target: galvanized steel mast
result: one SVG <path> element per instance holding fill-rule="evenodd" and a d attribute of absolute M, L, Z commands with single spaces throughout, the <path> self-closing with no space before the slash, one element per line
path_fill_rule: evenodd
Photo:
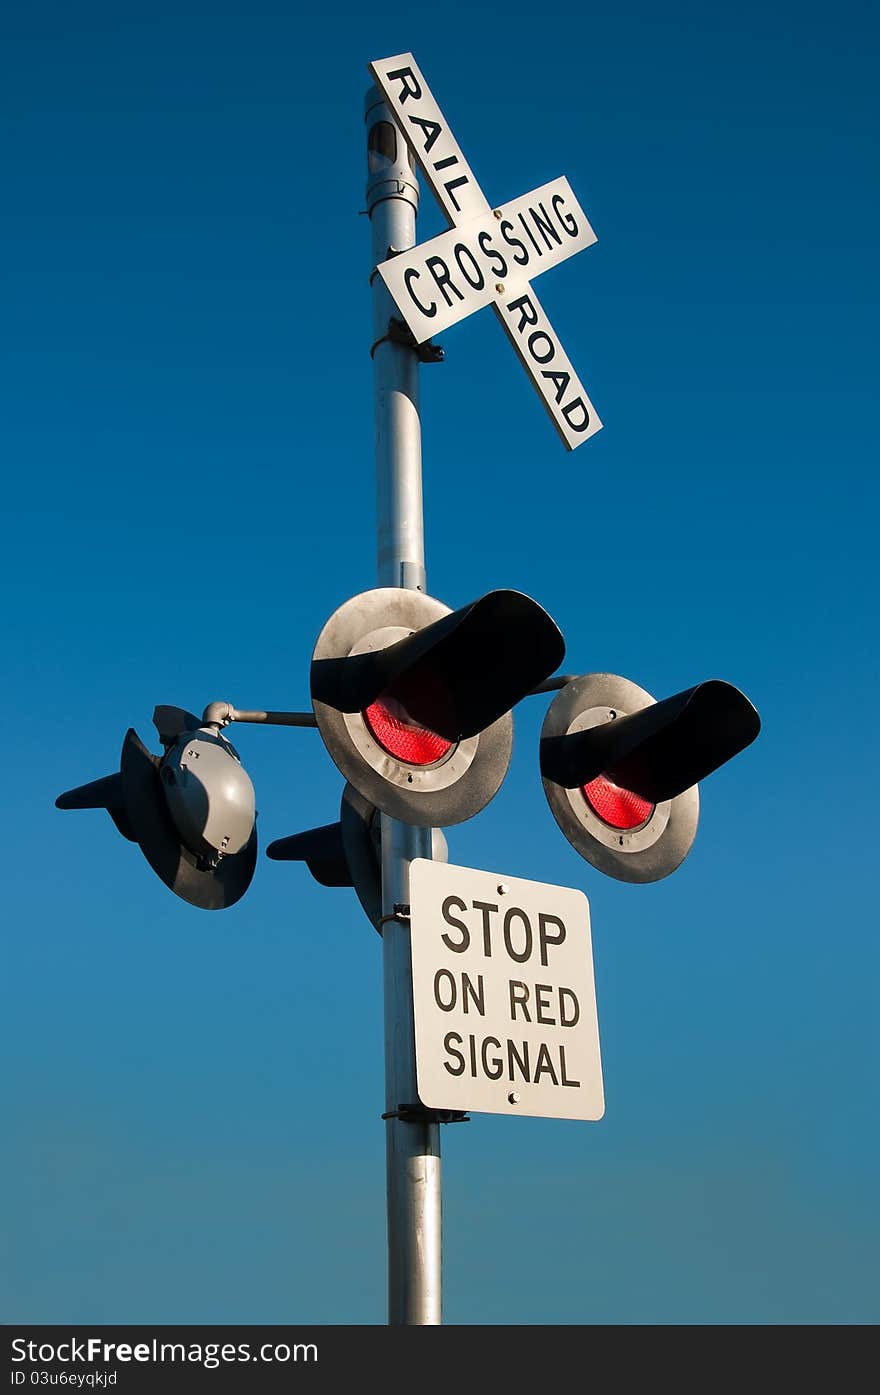
<path fill-rule="evenodd" d="M 412 859 L 432 856 L 432 830 L 413 827 L 381 815 L 381 838 L 386 1101 L 387 1209 L 388 1221 L 388 1322 L 393 1325 L 428 1325 L 441 1323 L 441 1173 L 438 1123 L 398 1116 L 399 1107 L 417 1102 L 409 920 L 409 870 Z M 425 591 L 425 575 L 418 373 L 420 360 L 414 346 L 394 334 L 392 323 L 398 312 L 379 275 L 372 274 L 375 453 L 377 488 L 378 585 Z M 373 269 L 393 252 L 414 247 L 419 190 L 405 145 L 377 88 L 370 88 L 366 101 L 368 165 L 367 207 L 371 223 Z"/>

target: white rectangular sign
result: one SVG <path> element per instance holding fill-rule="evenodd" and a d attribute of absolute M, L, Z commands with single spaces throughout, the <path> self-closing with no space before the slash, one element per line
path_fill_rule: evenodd
<path fill-rule="evenodd" d="M 411 865 L 410 899 L 413 994 L 418 1094 L 422 1104 L 432 1108 L 592 1120 L 603 1117 L 604 1103 L 588 902 L 581 891 L 417 858 Z"/>
<path fill-rule="evenodd" d="M 459 224 L 454 229 L 380 263 L 378 271 L 419 344 L 486 305 L 497 301 L 507 291 L 596 242 L 596 237 L 566 178 L 562 177 L 499 208 Z"/>

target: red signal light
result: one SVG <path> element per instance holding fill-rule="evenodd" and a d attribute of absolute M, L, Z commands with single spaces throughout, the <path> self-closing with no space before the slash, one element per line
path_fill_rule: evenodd
<path fill-rule="evenodd" d="M 400 699 L 387 692 L 380 695 L 363 713 L 364 719 L 372 735 L 384 751 L 402 762 L 420 767 L 434 764 L 450 751 L 454 744 L 414 720 Z"/>
<path fill-rule="evenodd" d="M 645 823 L 653 812 L 655 805 L 635 793 L 616 784 L 608 775 L 603 773 L 582 787 L 582 792 L 589 806 L 602 821 L 614 829 L 631 830 Z"/>

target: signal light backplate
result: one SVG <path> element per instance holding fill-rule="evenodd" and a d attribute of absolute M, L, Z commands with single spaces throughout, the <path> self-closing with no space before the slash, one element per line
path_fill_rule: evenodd
<path fill-rule="evenodd" d="M 543 787 L 552 812 L 563 833 L 579 854 L 602 872 L 624 882 L 643 883 L 659 880 L 674 871 L 688 854 L 695 836 L 699 817 L 699 794 L 696 784 L 674 798 L 656 804 L 645 822 L 631 830 L 616 829 L 602 819 L 590 806 L 579 784 L 569 789 L 549 776 L 550 762 L 546 756 L 552 745 L 565 737 L 632 714 L 654 703 L 654 697 L 626 678 L 608 674 L 588 674 L 572 680 L 562 688 L 547 711 L 541 734 Z"/>

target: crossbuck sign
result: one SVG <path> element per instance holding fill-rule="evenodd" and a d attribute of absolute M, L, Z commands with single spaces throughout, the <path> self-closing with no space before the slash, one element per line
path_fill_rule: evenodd
<path fill-rule="evenodd" d="M 601 429 L 600 421 L 534 291 L 530 279 L 596 241 L 596 236 L 565 178 L 558 179 L 512 202 L 493 208 L 486 199 L 414 59 L 409 53 L 370 63 L 370 71 L 453 230 L 392 257 L 376 268 L 418 344 L 482 307 L 491 303 L 567 449 L 573 449 Z"/>

